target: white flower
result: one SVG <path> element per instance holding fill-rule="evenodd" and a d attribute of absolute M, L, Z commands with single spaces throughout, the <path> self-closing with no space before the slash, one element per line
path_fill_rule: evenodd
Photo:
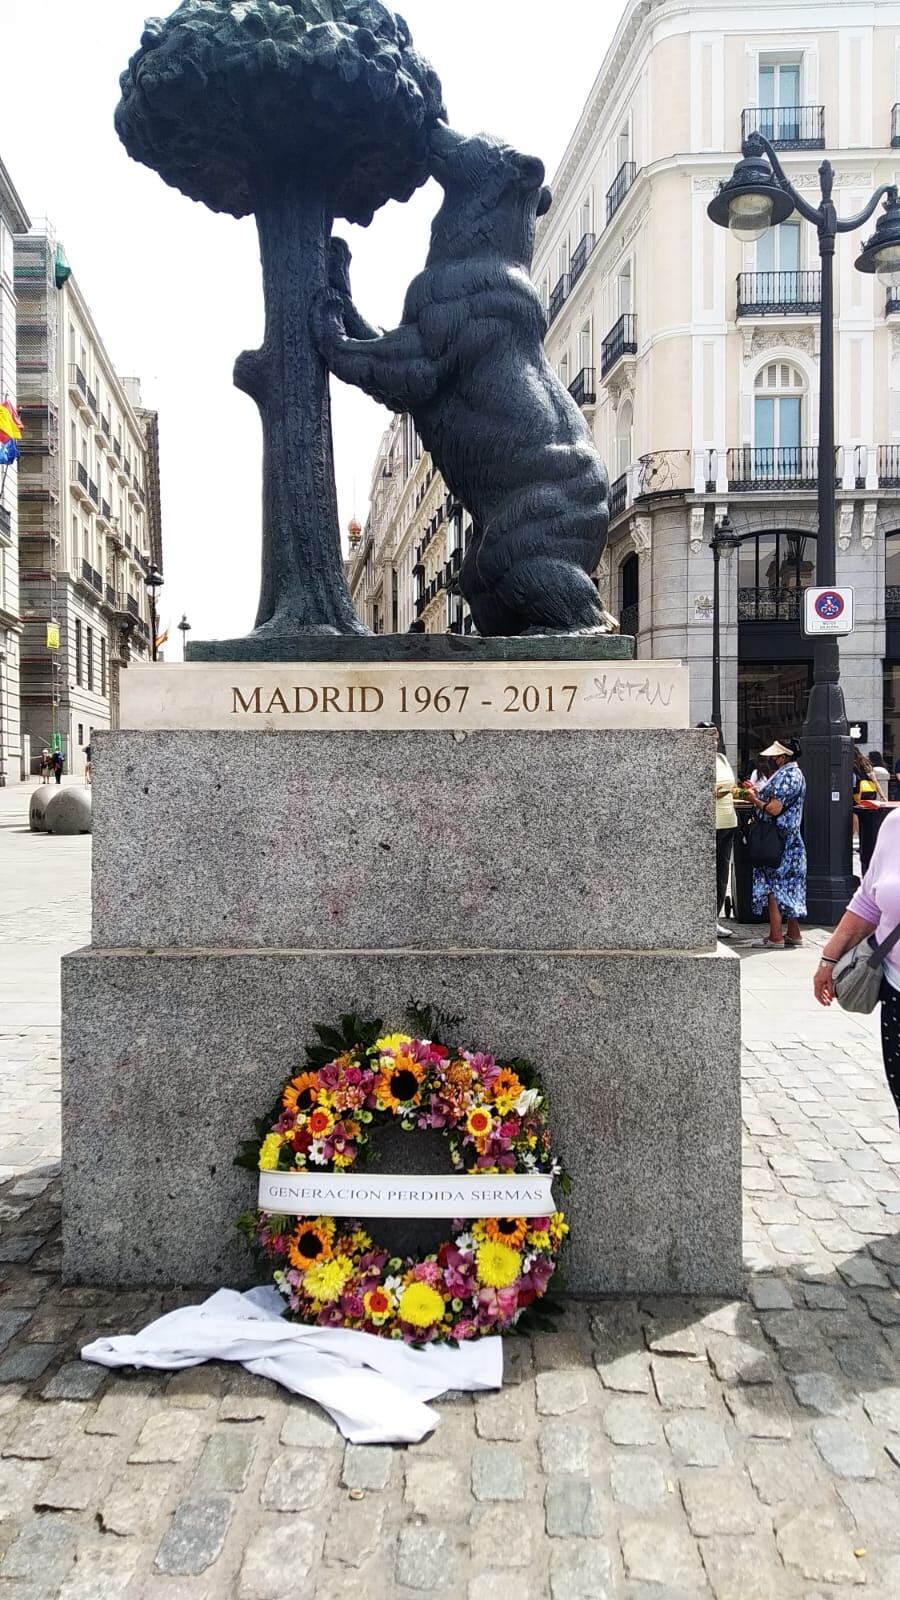
<path fill-rule="evenodd" d="M 474 1239 L 471 1233 L 464 1233 L 458 1235 L 455 1242 L 455 1248 L 461 1251 L 474 1250 Z"/>
<path fill-rule="evenodd" d="M 537 1159 L 532 1152 L 524 1152 L 520 1157 L 523 1167 L 528 1171 L 532 1171 L 536 1170 L 537 1164 Z"/>
<path fill-rule="evenodd" d="M 403 1286 L 402 1279 L 396 1276 L 389 1276 L 383 1280 L 382 1286 L 383 1290 L 394 1298 L 398 1295 Z"/>
<path fill-rule="evenodd" d="M 541 1097 L 539 1089 L 532 1088 L 523 1090 L 512 1107 L 513 1111 L 520 1115 L 525 1115 L 535 1107 Z"/>
<path fill-rule="evenodd" d="M 314 1141 L 311 1144 L 307 1153 L 310 1161 L 315 1164 L 324 1165 L 326 1160 L 324 1143 L 321 1141 Z"/>

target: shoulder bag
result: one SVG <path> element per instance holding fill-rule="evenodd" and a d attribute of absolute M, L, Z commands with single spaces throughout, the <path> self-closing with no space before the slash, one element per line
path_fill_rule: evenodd
<path fill-rule="evenodd" d="M 762 815 L 754 821 L 749 830 L 747 845 L 748 858 L 752 867 L 764 870 L 777 869 L 781 864 L 784 851 L 784 836 L 773 819 Z"/>
<path fill-rule="evenodd" d="M 872 934 L 841 956 L 832 969 L 832 982 L 835 998 L 846 1012 L 867 1014 L 873 1012 L 880 999 L 884 973 L 884 961 L 900 940 L 900 923 L 880 945 Z"/>

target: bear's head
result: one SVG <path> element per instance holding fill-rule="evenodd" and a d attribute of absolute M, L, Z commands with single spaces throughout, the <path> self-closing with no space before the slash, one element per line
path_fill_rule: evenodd
<path fill-rule="evenodd" d="M 504 142 L 487 134 L 466 137 L 440 123 L 430 133 L 430 170 L 445 192 L 445 199 L 432 227 L 432 252 L 444 258 L 477 254 L 480 248 L 491 248 L 507 260 L 529 268 L 533 251 L 536 219 L 548 211 L 553 200 L 549 189 L 544 185 L 545 169 L 539 158 L 522 154 Z"/>

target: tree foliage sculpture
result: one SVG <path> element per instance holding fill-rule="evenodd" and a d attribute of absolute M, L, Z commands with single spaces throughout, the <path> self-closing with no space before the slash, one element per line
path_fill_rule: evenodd
<path fill-rule="evenodd" d="M 239 218 L 254 213 L 259 230 L 266 310 L 263 348 L 238 357 L 234 381 L 258 403 L 264 435 L 263 564 L 257 636 L 277 638 L 317 631 L 360 632 L 342 574 L 327 372 L 311 336 L 310 310 L 328 281 L 330 234 L 335 216 L 366 225 L 388 199 L 405 200 L 428 178 L 428 131 L 444 114 L 440 84 L 432 68 L 415 52 L 406 22 L 375 0 L 185 0 L 168 19 L 148 21 L 139 48 L 122 77 L 115 126 L 129 153 L 192 198 Z"/>

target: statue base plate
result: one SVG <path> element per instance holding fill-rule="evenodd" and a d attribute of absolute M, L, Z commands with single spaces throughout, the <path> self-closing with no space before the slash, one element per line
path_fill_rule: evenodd
<path fill-rule="evenodd" d="M 484 637 L 477 635 L 410 633 L 383 635 L 311 633 L 262 637 L 251 634 L 239 639 L 188 642 L 185 658 L 191 662 L 345 662 L 352 665 L 379 662 L 448 662 L 633 660 L 635 656 L 635 639 L 630 635 L 597 633 L 577 634 L 528 634 L 506 637 Z"/>

